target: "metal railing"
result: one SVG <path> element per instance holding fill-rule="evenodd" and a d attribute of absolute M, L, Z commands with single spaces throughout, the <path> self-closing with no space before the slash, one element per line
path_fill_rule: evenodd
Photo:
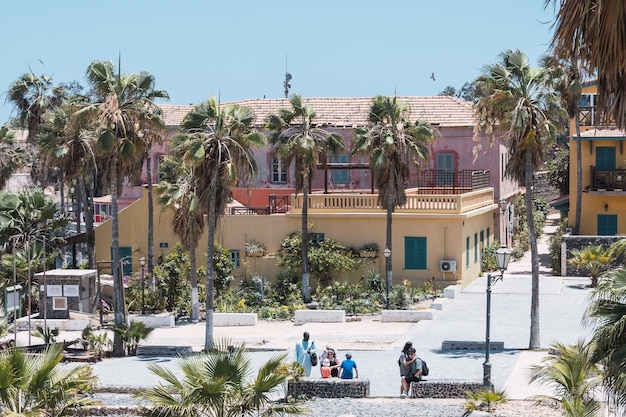
<path fill-rule="evenodd" d="M 422 170 L 418 182 L 418 193 L 423 194 L 460 194 L 478 190 L 490 187 L 490 170 L 466 170 L 454 172 L 442 170 Z"/>
<path fill-rule="evenodd" d="M 626 190 L 626 169 L 606 170 L 598 170 L 592 166 L 590 171 L 591 173 L 591 191 L 622 191 Z"/>

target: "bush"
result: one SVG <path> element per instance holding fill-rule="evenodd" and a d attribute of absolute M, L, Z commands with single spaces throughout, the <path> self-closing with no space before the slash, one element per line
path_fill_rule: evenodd
<path fill-rule="evenodd" d="M 495 254 L 496 250 L 497 250 L 501 247 L 501 243 L 498 241 L 493 241 L 488 247 L 484 248 L 483 253 L 483 271 L 495 271 L 498 269 L 497 260 Z"/>

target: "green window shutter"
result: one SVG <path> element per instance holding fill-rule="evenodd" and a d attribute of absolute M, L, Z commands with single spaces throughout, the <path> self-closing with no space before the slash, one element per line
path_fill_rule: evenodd
<path fill-rule="evenodd" d="M 618 221 L 618 216 L 615 214 L 597 214 L 597 234 L 603 236 L 610 236 L 617 235 L 618 231 L 617 229 Z"/>
<path fill-rule="evenodd" d="M 478 250 L 479 246 L 478 241 L 478 233 L 475 233 L 474 236 L 474 263 L 478 262 Z"/>
<path fill-rule="evenodd" d="M 332 169 L 331 172 L 331 177 L 332 183 L 337 184 L 349 184 L 349 179 L 350 169 Z M 349 163 L 349 153 L 342 153 L 340 154 L 335 154 L 331 155 L 331 162 L 338 163 Z"/>
<path fill-rule="evenodd" d="M 601 170 L 616 170 L 616 147 L 609 147 L 599 146 L 595 148 L 596 154 L 596 169 Z"/>
<path fill-rule="evenodd" d="M 423 237 L 405 237 L 405 269 L 419 269 L 423 270 L 427 269 L 427 238 Z"/>
<path fill-rule="evenodd" d="M 470 236 L 466 237 L 466 266 L 469 266 L 470 264 Z"/>

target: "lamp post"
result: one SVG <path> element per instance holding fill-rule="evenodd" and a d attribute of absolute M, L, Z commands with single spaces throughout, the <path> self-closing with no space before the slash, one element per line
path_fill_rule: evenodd
<path fill-rule="evenodd" d="M 389 293 L 392 282 L 392 274 L 390 258 L 391 254 L 391 250 L 389 248 L 385 248 L 383 252 L 386 262 L 386 309 L 388 310 L 390 307 Z"/>
<path fill-rule="evenodd" d="M 142 296 L 142 315 L 145 315 L 145 290 L 144 271 L 144 267 L 146 263 L 146 258 L 142 256 L 141 258 L 140 256 L 139 262 L 141 266 L 141 276 Z"/>
<path fill-rule="evenodd" d="M 496 250 L 495 254 L 500 275 L 494 276 L 492 282 L 492 275 L 490 272 L 487 276 L 486 303 L 486 332 L 485 355 L 485 361 L 483 365 L 483 388 L 491 390 L 493 386 L 491 380 L 490 346 L 490 327 L 491 305 L 491 296 L 492 284 L 503 278 L 503 272 L 507 269 L 511 256 L 511 250 L 504 246 Z"/>

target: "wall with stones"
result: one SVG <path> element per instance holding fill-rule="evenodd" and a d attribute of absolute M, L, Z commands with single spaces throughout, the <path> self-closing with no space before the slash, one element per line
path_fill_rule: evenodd
<path fill-rule="evenodd" d="M 411 397 L 416 398 L 467 398 L 466 391 L 474 392 L 478 392 L 483 389 L 483 385 L 482 381 L 448 380 L 425 380 L 411 384 Z"/>
<path fill-rule="evenodd" d="M 296 398 L 303 395 L 309 397 L 332 398 L 341 398 L 345 397 L 356 398 L 364 398 L 369 397 L 370 391 L 370 382 L 366 379 L 360 379 L 344 380 L 337 378 L 329 378 L 325 379 L 303 379 L 296 381 L 288 381 L 288 395 Z"/>

